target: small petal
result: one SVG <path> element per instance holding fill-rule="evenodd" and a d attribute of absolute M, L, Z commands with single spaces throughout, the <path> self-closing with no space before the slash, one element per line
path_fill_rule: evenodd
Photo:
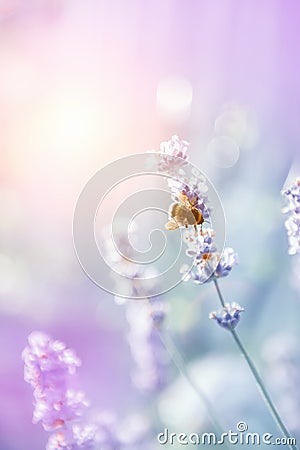
<path fill-rule="evenodd" d="M 244 311 L 244 307 L 243 309 L 239 304 L 235 303 L 230 303 L 232 304 L 226 304 L 225 307 L 215 312 L 212 312 L 209 316 L 210 319 L 212 319 L 216 320 L 219 325 L 224 328 L 229 329 L 233 329 L 236 327 L 240 320 L 240 313 Z"/>

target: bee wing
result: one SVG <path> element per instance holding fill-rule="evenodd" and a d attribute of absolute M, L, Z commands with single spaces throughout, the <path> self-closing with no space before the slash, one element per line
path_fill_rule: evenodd
<path fill-rule="evenodd" d="M 186 221 L 188 225 L 196 225 L 197 221 L 197 220 L 195 216 L 192 211 L 188 210 L 187 214 L 186 215 Z"/>
<path fill-rule="evenodd" d="M 183 205 L 188 209 L 192 208 L 191 207 L 191 205 L 187 196 L 184 194 L 180 192 L 178 195 L 178 199 L 182 205 Z"/>
<path fill-rule="evenodd" d="M 165 224 L 165 228 L 168 230 L 174 230 L 178 228 L 179 228 L 179 224 L 173 219 L 169 221 Z"/>

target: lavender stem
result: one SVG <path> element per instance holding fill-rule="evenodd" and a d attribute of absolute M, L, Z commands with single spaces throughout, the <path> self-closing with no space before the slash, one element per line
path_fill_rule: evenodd
<path fill-rule="evenodd" d="M 265 385 L 254 364 L 247 351 L 243 345 L 236 331 L 231 327 L 229 329 L 236 343 L 244 357 L 254 377 L 259 389 L 263 399 L 268 406 L 280 430 L 284 436 L 292 443 L 292 438 L 289 432 L 283 422 L 278 411 L 273 403 L 269 394 L 266 389 Z M 223 308 L 225 305 L 224 299 L 223 297 L 217 280 L 214 278 L 214 283 L 221 303 Z M 297 444 L 288 444 L 288 447 L 292 450 L 298 450 Z"/>

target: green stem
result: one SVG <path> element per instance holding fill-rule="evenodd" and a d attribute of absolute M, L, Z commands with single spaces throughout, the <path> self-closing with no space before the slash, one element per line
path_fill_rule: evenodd
<path fill-rule="evenodd" d="M 260 392 L 264 400 L 268 406 L 279 428 L 282 433 L 286 438 L 291 439 L 291 436 L 289 432 L 283 422 L 266 388 L 263 381 L 247 351 L 243 345 L 236 331 L 232 328 L 229 329 L 236 343 L 244 357 L 253 375 L 258 386 Z M 217 280 L 214 280 L 214 282 L 222 307 L 224 307 L 225 303 L 219 286 Z M 293 450 L 298 450 L 297 444 L 289 444 L 288 447 Z"/>
<path fill-rule="evenodd" d="M 216 288 L 219 298 L 223 308 L 225 307 L 225 302 L 219 286 L 218 282 L 214 277 L 214 284 Z"/>

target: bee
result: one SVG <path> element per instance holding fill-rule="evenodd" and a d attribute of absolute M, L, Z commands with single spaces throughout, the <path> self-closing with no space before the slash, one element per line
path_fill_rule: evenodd
<path fill-rule="evenodd" d="M 188 228 L 189 225 L 193 225 L 196 231 L 196 225 L 202 225 L 204 221 L 203 215 L 201 213 L 195 206 L 198 200 L 196 196 L 191 202 L 185 194 L 181 193 L 178 196 L 179 203 L 174 203 L 171 205 L 169 213 L 172 219 L 165 224 L 165 228 L 168 230 L 174 230 L 180 227 L 184 227 Z"/>

